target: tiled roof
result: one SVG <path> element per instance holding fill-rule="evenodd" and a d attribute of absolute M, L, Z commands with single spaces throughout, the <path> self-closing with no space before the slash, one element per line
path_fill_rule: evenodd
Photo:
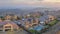
<path fill-rule="evenodd" d="M 1 24 L 2 26 L 8 23 L 12 24 L 15 29 L 16 27 L 17 29 L 18 25 L 11 21 L 2 21 L 4 22 L 0 22 L 0 26 Z"/>
<path fill-rule="evenodd" d="M 44 21 L 48 19 L 49 16 L 43 15 L 45 16 L 41 16 L 39 19 L 40 21 Z"/>

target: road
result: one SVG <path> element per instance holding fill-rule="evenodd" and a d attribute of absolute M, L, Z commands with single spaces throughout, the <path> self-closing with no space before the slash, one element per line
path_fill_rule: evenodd
<path fill-rule="evenodd" d="M 9 31 L 5 32 L 0 31 L 0 34 L 27 34 L 27 32 L 23 30 L 24 31 L 17 31 L 19 32 L 15 31 L 11 31 L 13 32 Z"/>
<path fill-rule="evenodd" d="M 58 31 L 60 31 L 60 20 L 58 23 L 50 28 L 49 31 L 48 31 L 42 34 L 57 34 Z"/>

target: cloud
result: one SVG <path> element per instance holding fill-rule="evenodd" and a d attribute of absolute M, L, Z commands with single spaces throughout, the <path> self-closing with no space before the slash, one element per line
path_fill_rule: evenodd
<path fill-rule="evenodd" d="M 60 6 L 60 0 L 0 0 L 0 6 L 5 6 L 5 5 L 9 6 L 14 5 L 12 6 L 21 5 L 27 5 L 40 6 L 55 6 L 53 5 L 58 6 Z"/>
<path fill-rule="evenodd" d="M 36 4 L 48 2 L 55 2 L 53 3 L 58 2 L 60 2 L 60 0 L 0 0 L 0 4 L 35 4 L 36 2 Z"/>

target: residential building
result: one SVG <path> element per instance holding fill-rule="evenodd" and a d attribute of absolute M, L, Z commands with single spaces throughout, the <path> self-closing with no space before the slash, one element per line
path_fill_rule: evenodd
<path fill-rule="evenodd" d="M 2 22 L 3 21 L 0 17 L 0 22 Z"/>
<path fill-rule="evenodd" d="M 32 24 L 35 25 L 35 24 L 38 25 L 38 20 L 39 22 L 38 18 L 33 18 L 33 20 Z"/>
<path fill-rule="evenodd" d="M 5 18 L 7 20 L 16 20 L 17 18 L 17 16 L 15 15 L 9 14 L 11 15 L 6 15 Z"/>
<path fill-rule="evenodd" d="M 11 30 L 11 31 L 20 29 L 19 28 L 19 26 L 13 22 L 9 20 L 5 20 L 7 21 L 0 22 L 0 27 L 1 25 L 0 29 L 1 27 L 3 31 L 7 30 Z"/>
<path fill-rule="evenodd" d="M 39 18 L 40 24 L 44 25 L 47 20 L 48 20 L 48 16 L 44 15 L 45 16 L 42 16 Z"/>
<path fill-rule="evenodd" d="M 49 15 L 48 14 L 49 18 L 49 21 L 52 21 L 56 19 L 55 16 Z"/>
<path fill-rule="evenodd" d="M 39 18 L 40 24 L 47 24 L 51 21 L 55 20 L 56 19 L 55 16 L 49 15 L 46 15 L 42 16 Z"/>
<path fill-rule="evenodd" d="M 7 20 L 11 19 L 11 17 L 12 16 L 8 15 L 6 16 L 5 17 L 6 21 Z"/>

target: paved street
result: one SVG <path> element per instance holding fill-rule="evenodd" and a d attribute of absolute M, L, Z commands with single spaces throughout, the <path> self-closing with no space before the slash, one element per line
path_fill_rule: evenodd
<path fill-rule="evenodd" d="M 0 34 L 29 34 L 25 31 L 21 31 L 17 32 L 16 31 L 10 32 L 11 31 L 3 32 L 0 31 Z"/>
<path fill-rule="evenodd" d="M 59 30 L 60 32 L 60 22 L 58 22 L 58 23 L 49 29 L 50 30 L 42 34 L 56 34 Z"/>

